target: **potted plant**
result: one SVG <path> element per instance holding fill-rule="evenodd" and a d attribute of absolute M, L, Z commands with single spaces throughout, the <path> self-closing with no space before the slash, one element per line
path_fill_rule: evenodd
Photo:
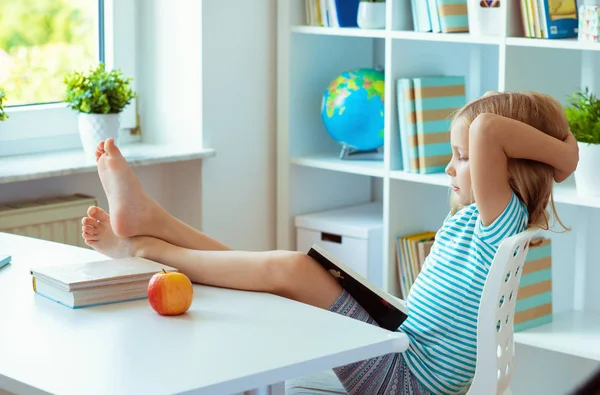
<path fill-rule="evenodd" d="M 120 124 L 120 115 L 124 108 L 136 97 L 136 93 L 130 87 L 131 78 L 125 77 L 120 69 L 106 70 L 104 64 L 100 63 L 95 68 L 91 68 L 88 73 L 75 71 L 65 76 L 64 81 L 66 88 L 66 102 L 68 106 L 79 113 L 78 126 L 84 150 L 88 158 L 93 158 L 96 147 L 99 142 L 108 138 L 113 138 L 118 143 Z"/>
<path fill-rule="evenodd" d="M 0 121 L 4 121 L 4 120 L 9 118 L 10 117 L 6 114 L 4 106 L 4 101 L 6 100 L 6 96 L 5 91 L 0 88 Z"/>
<path fill-rule="evenodd" d="M 600 196 L 600 100 L 586 87 L 584 91 L 580 91 L 573 94 L 568 98 L 569 104 L 565 109 L 571 131 L 578 142 L 579 150 L 579 160 L 577 168 L 574 174 L 577 190 L 581 195 L 596 196 Z"/>
<path fill-rule="evenodd" d="M 386 4 L 385 0 L 360 0 L 357 18 L 357 23 L 360 28 L 367 29 L 383 29 L 386 25 Z"/>

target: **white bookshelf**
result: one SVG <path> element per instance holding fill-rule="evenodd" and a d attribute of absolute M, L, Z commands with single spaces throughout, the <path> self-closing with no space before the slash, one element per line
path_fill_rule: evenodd
<path fill-rule="evenodd" d="M 379 201 L 383 208 L 383 253 L 384 288 L 399 296 L 395 249 L 395 236 L 426 230 L 438 230 L 448 211 L 448 181 L 445 174 L 420 175 L 402 172 L 395 92 L 396 78 L 441 74 L 466 76 L 467 101 L 480 96 L 487 90 L 536 90 L 552 95 L 565 105 L 567 96 L 580 87 L 587 86 L 600 94 L 600 76 L 594 73 L 600 63 L 600 44 L 581 43 L 574 39 L 555 40 L 523 38 L 517 2 L 504 2 L 513 9 L 505 9 L 500 37 L 480 37 L 468 33 L 448 34 L 419 33 L 412 31 L 412 18 L 407 8 L 410 0 L 387 0 L 387 29 L 369 30 L 306 26 L 303 0 L 278 0 L 278 145 L 277 248 L 295 249 L 294 217 L 301 214 L 332 209 L 362 202 Z M 600 280 L 600 244 L 594 239 L 595 225 L 600 223 L 600 199 L 578 195 L 574 183 L 570 180 L 555 187 L 555 200 L 561 219 L 573 230 L 567 233 L 546 233 L 553 245 L 553 295 L 554 323 L 516 334 L 518 344 L 555 352 L 556 357 L 567 355 L 583 358 L 600 364 L 600 290 L 596 285 Z M 343 71 L 359 67 L 382 67 L 385 73 L 385 129 L 383 162 L 339 160 L 340 146 L 327 134 L 320 117 L 321 97 L 329 82 Z"/>

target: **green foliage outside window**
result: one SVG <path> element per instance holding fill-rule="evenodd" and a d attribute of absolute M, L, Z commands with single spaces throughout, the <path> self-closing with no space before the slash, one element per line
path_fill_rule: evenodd
<path fill-rule="evenodd" d="M 0 84 L 6 92 L 7 98 L 6 105 L 13 105 L 55 102 L 61 102 L 64 98 L 63 77 L 72 70 L 88 68 L 98 63 L 98 29 L 97 22 L 98 0 L 1 0 L 0 8 Z"/>

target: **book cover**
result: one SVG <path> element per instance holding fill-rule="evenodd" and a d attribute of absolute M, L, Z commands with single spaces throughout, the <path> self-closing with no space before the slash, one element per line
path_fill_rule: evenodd
<path fill-rule="evenodd" d="M 396 331 L 408 316 L 408 311 L 404 303 L 399 299 L 378 288 L 345 264 L 336 259 L 315 243 L 308 252 L 307 255 L 311 257 L 328 271 L 340 284 L 373 318 L 382 328 L 392 331 Z"/>
<path fill-rule="evenodd" d="M 102 286 L 106 285 L 137 281 L 148 280 L 156 273 L 163 270 L 168 271 L 178 271 L 175 268 L 146 259 L 137 257 L 132 257 L 128 258 L 114 259 L 100 261 L 71 263 L 48 266 L 44 266 L 30 270 L 32 276 L 42 280 L 55 286 L 69 291 Z"/>
<path fill-rule="evenodd" d="M 411 78 L 401 78 L 397 80 L 397 102 L 399 118 L 399 126 L 403 165 L 403 170 L 407 172 L 415 173 L 419 172 L 418 150 L 416 129 L 415 108 L 413 83 Z"/>
<path fill-rule="evenodd" d="M 451 158 L 450 130 L 452 114 L 466 104 L 466 93 L 465 80 L 463 76 L 439 76 L 437 77 L 422 77 L 413 79 L 415 103 L 417 138 L 419 162 L 419 170 L 420 174 L 439 173 L 444 171 Z"/>
<path fill-rule="evenodd" d="M 469 31 L 467 4 L 467 0 L 436 0 L 438 5 L 438 11 L 442 33 L 465 32 Z"/>
<path fill-rule="evenodd" d="M 359 4 L 360 0 L 333 0 L 332 5 L 335 10 L 335 16 L 337 20 L 336 26 L 343 27 L 358 27 L 357 21 Z"/>
<path fill-rule="evenodd" d="M 578 16 L 576 0 L 541 0 L 543 3 L 542 17 L 545 18 L 545 24 L 547 27 L 547 38 L 552 39 L 573 37 L 577 37 L 578 29 Z"/>

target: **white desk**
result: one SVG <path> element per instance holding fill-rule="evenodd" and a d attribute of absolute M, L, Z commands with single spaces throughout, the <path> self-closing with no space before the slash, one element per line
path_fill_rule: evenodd
<path fill-rule="evenodd" d="M 392 352 L 401 352 L 407 348 L 408 340 L 404 334 L 394 333 L 323 310 L 267 294 L 236 291 L 195 285 L 193 304 L 187 314 L 177 317 L 163 317 L 155 313 L 146 300 L 72 310 L 32 293 L 30 266 L 106 258 L 94 251 L 33 239 L 0 233 L 0 252 L 13 255 L 12 264 L 0 270 L 0 389 L 20 394 L 54 393 L 83 395 L 88 394 L 167 394 L 182 393 L 205 394 L 231 394 L 271 385 L 271 393 L 282 393 L 284 380 Z"/>

